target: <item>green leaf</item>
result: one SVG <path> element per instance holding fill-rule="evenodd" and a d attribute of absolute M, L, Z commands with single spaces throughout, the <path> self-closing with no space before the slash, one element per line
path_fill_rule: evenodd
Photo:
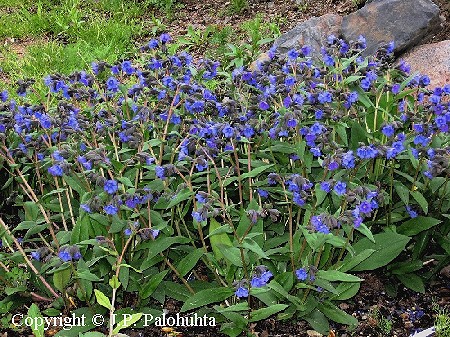
<path fill-rule="evenodd" d="M 258 258 L 268 259 L 270 259 L 269 258 L 257 243 L 253 240 L 247 237 L 243 240 L 242 247 L 254 252 L 255 253 L 260 257 Z"/>
<path fill-rule="evenodd" d="M 35 337 L 44 337 L 45 325 L 46 324 L 40 324 L 41 322 L 39 321 L 43 320 L 42 316 L 38 307 L 34 302 L 30 307 L 27 314 L 28 316 L 29 317 L 33 319 L 32 321 L 33 323 L 30 327 Z"/>
<path fill-rule="evenodd" d="M 181 236 L 177 236 L 175 237 L 159 237 L 155 240 L 151 240 L 139 245 L 136 249 L 137 250 L 148 249 L 148 254 L 147 259 L 150 259 L 160 253 L 164 251 L 174 244 L 179 243 L 185 243 L 189 242 L 189 239 Z M 140 270 L 145 270 L 142 266 Z"/>
<path fill-rule="evenodd" d="M 421 207 L 425 214 L 429 213 L 428 212 L 428 203 L 422 194 L 418 191 L 412 191 L 410 192 L 413 197 L 418 203 Z"/>
<path fill-rule="evenodd" d="M 28 201 L 29 202 L 24 202 L 23 205 L 25 212 L 25 220 L 30 221 L 36 221 L 38 220 L 38 216 L 40 212 L 38 205 L 34 202 Z"/>
<path fill-rule="evenodd" d="M 344 79 L 343 83 L 345 84 L 349 84 L 357 81 L 364 76 L 351 75 L 353 76 L 349 76 Z"/>
<path fill-rule="evenodd" d="M 251 312 L 251 316 L 250 317 L 249 322 L 256 322 L 267 318 L 287 308 L 289 306 L 285 304 L 276 304 L 268 307 L 259 309 Z"/>
<path fill-rule="evenodd" d="M 330 328 L 328 320 L 323 313 L 316 309 L 312 313 L 308 315 L 305 319 L 311 326 L 314 330 L 320 333 L 325 335 L 326 333 L 327 335 L 330 330 Z"/>
<path fill-rule="evenodd" d="M 124 318 L 124 319 L 117 324 L 113 331 L 113 334 L 116 334 L 121 330 L 131 326 L 140 320 L 143 314 L 144 313 L 137 313 L 135 314 L 130 315 L 128 314 L 123 314 Z"/>
<path fill-rule="evenodd" d="M 182 202 L 190 198 L 194 195 L 194 192 L 189 189 L 190 188 L 186 188 L 177 193 L 177 195 L 173 198 L 171 199 L 169 203 L 166 207 L 166 209 L 169 209 Z"/>
<path fill-rule="evenodd" d="M 93 274 L 88 270 L 81 270 L 77 271 L 77 277 L 78 279 L 82 279 L 94 282 L 100 281 L 100 277 L 99 279 L 95 274 Z"/>
<path fill-rule="evenodd" d="M 355 249 L 356 255 L 367 249 L 373 249 L 376 251 L 369 257 L 353 268 L 354 271 L 373 270 L 386 265 L 394 259 L 405 249 L 406 245 L 410 240 L 410 238 L 406 236 L 392 232 L 385 232 L 374 235 L 375 243 L 374 243 L 367 238 L 364 238 L 354 244 L 353 247 Z"/>
<path fill-rule="evenodd" d="M 109 233 L 117 233 L 122 232 L 122 231 L 127 225 L 127 221 L 123 219 L 120 219 L 117 215 L 113 215 L 112 218 L 111 226 L 109 230 Z"/>
<path fill-rule="evenodd" d="M 423 281 L 420 277 L 414 274 L 400 274 L 395 276 L 408 288 L 420 293 L 425 293 L 425 289 Z"/>
<path fill-rule="evenodd" d="M 219 245 L 222 245 L 227 247 L 231 247 L 232 243 L 229 237 L 226 233 L 222 232 L 219 232 L 220 229 L 226 227 L 219 224 L 216 220 L 211 218 L 210 220 L 209 229 L 209 233 L 210 238 L 209 238 L 211 246 L 212 249 L 217 260 L 219 260 L 224 257 L 220 248 Z M 213 233 L 217 232 L 217 234 Z"/>
<path fill-rule="evenodd" d="M 192 268 L 194 268 L 200 258 L 202 257 L 204 253 L 204 249 L 203 248 L 199 248 L 194 250 L 184 257 L 178 264 L 176 268 L 179 273 L 181 276 L 185 276 Z"/>
<path fill-rule="evenodd" d="M 164 281 L 163 285 L 164 289 L 166 292 L 167 296 L 174 299 L 178 301 L 185 302 L 190 296 L 191 295 L 185 286 L 181 284 L 169 281 Z"/>
<path fill-rule="evenodd" d="M 321 312 L 327 317 L 333 321 L 339 323 L 349 325 L 357 325 L 358 323 L 357 319 L 354 317 L 348 314 L 334 305 L 328 302 L 324 302 L 326 303 L 320 304 L 318 306 Z"/>
<path fill-rule="evenodd" d="M 133 188 L 134 186 L 134 185 L 129 178 L 125 177 L 121 177 L 117 178 L 118 181 L 124 185 L 124 186 Z"/>
<path fill-rule="evenodd" d="M 414 272 L 421 269 L 423 266 L 423 262 L 419 260 L 415 260 L 411 261 L 412 260 L 406 260 L 408 261 L 404 261 L 392 264 L 388 267 L 390 271 L 391 270 L 392 274 L 406 274 Z"/>
<path fill-rule="evenodd" d="M 150 296 L 156 289 L 162 281 L 167 274 L 169 270 L 165 270 L 151 277 L 151 279 L 141 288 L 140 295 L 142 299 L 144 299 Z"/>
<path fill-rule="evenodd" d="M 242 174 L 242 179 L 249 178 L 255 177 L 262 173 L 264 171 L 274 166 L 274 164 L 269 164 L 271 165 L 267 165 L 261 166 L 251 170 L 250 172 Z"/>
<path fill-rule="evenodd" d="M 227 246 L 223 244 L 217 244 L 216 247 L 220 253 L 223 257 L 234 265 L 240 267 L 244 266 L 243 265 L 242 260 L 239 248 Z"/>
<path fill-rule="evenodd" d="M 250 307 L 249 307 L 247 302 L 245 301 L 234 305 L 232 305 L 228 307 L 222 307 L 217 305 L 215 306 L 214 307 L 215 310 L 220 313 L 227 312 L 231 312 L 246 311 L 250 310 Z"/>
<path fill-rule="evenodd" d="M 339 124 L 334 127 L 334 128 L 345 146 L 347 147 L 348 145 L 348 140 L 347 135 L 346 126 L 341 124 Z"/>
<path fill-rule="evenodd" d="M 315 189 L 316 203 L 316 207 L 320 205 L 325 199 L 327 195 L 327 191 L 326 193 L 323 189 L 322 191 L 320 184 L 316 184 Z"/>
<path fill-rule="evenodd" d="M 363 281 L 359 277 L 349 274 L 336 270 L 319 270 L 316 274 L 318 278 L 321 278 L 330 281 L 355 282 L 359 282 Z"/>
<path fill-rule="evenodd" d="M 94 292 L 98 303 L 109 310 L 111 309 L 111 303 L 108 297 L 102 292 L 100 290 L 94 289 Z"/>
<path fill-rule="evenodd" d="M 407 205 L 409 204 L 409 198 L 410 192 L 408 188 L 398 181 L 394 183 L 394 187 L 398 195 L 406 206 Z"/>
<path fill-rule="evenodd" d="M 367 108 L 372 107 L 374 106 L 372 102 L 369 98 L 367 93 L 364 91 L 358 86 L 357 85 L 356 90 L 358 93 L 358 100 Z"/>
<path fill-rule="evenodd" d="M 121 268 L 123 267 L 121 267 L 119 271 L 119 280 L 123 287 L 125 291 L 127 287 L 129 282 L 130 274 L 130 269 L 127 267 Z M 119 265 L 121 266 L 124 266 L 124 264 Z M 137 270 L 133 268 L 135 267 L 131 267 L 135 270 Z"/>
<path fill-rule="evenodd" d="M 375 251 L 375 249 L 365 249 L 358 254 L 354 256 L 349 256 L 344 260 L 344 264 L 339 268 L 337 268 L 343 272 L 345 272 L 350 270 L 371 256 Z"/>
<path fill-rule="evenodd" d="M 214 288 L 202 290 L 197 293 L 193 295 L 188 299 L 186 301 L 183 305 L 180 312 L 184 312 L 190 310 L 203 306 L 213 303 L 223 301 L 234 294 L 234 290 L 229 288 L 219 287 L 221 288 Z"/>
<path fill-rule="evenodd" d="M 53 274 L 53 282 L 55 286 L 59 291 L 63 292 L 66 286 L 70 281 L 71 277 L 71 270 L 70 268 L 66 268 L 58 271 Z"/>
<path fill-rule="evenodd" d="M 370 241 L 375 242 L 374 236 L 373 235 L 369 228 L 363 223 L 357 228 L 356 227 L 357 231 L 358 231 L 367 237 Z"/>
<path fill-rule="evenodd" d="M 346 300 L 351 298 L 355 296 L 358 292 L 360 288 L 361 284 L 360 282 L 356 282 L 352 283 L 348 282 L 349 283 L 340 283 L 336 288 L 336 290 L 338 294 L 334 295 L 331 299 L 334 300 Z"/>
<path fill-rule="evenodd" d="M 432 228 L 443 221 L 430 217 L 419 216 L 409 220 L 405 222 L 399 227 L 397 228 L 397 232 L 404 235 L 410 236 L 414 236 L 423 231 Z"/>
<path fill-rule="evenodd" d="M 366 142 L 366 132 L 357 121 L 356 123 L 356 121 L 352 123 L 351 130 L 351 138 L 350 143 L 351 149 L 356 150 L 359 146 L 359 142 Z"/>

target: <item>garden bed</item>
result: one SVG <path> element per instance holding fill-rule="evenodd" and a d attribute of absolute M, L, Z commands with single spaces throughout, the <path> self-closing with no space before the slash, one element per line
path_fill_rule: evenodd
<path fill-rule="evenodd" d="M 276 36 L 276 27 L 258 17 L 246 28 L 252 37 L 243 57 L 236 50 L 224 65 L 198 56 L 209 52 L 199 43 L 211 37 L 198 26 L 177 40 L 166 33 L 141 46 L 139 54 L 118 63 L 95 62 L 86 71 L 46 76 L 43 84 L 30 79 L 18 83 L 14 91 L 0 93 L 0 153 L 3 184 L 0 223 L 0 290 L 0 320 L 9 337 L 29 333 L 11 317 L 18 314 L 40 319 L 44 316 L 99 315 L 107 319 L 97 327 L 83 325 L 82 336 L 93 337 L 125 333 L 130 336 L 192 336 L 314 336 L 313 329 L 331 337 L 409 336 L 413 332 L 436 324 L 443 337 L 450 327 L 448 319 L 449 280 L 447 270 L 450 248 L 450 191 L 449 106 L 450 85 L 429 91 L 427 75 L 410 76 L 407 64 L 393 64 L 393 45 L 387 44 L 370 60 L 360 56 L 367 45 L 363 37 L 349 43 L 331 35 L 320 59 L 314 59 L 306 46 L 282 56 L 271 48 L 266 60 L 250 71 L 240 66 Z M 312 9 L 311 4 L 259 3 L 232 9 L 240 12 L 222 23 L 235 25 L 262 10 L 290 25 L 299 12 L 325 14 L 333 3 Z M 165 328 L 152 324 L 143 329 L 129 328 L 146 314 L 158 315 L 163 310 L 174 315 L 199 313 L 217 319 L 217 327 Z M 199 12 L 205 26 L 222 15 L 218 4 L 184 4 L 168 23 L 175 35 L 185 34 L 180 18 Z M 128 314 L 134 323 L 106 323 L 116 314 Z M 53 330 L 45 334 L 61 337 L 78 336 L 78 331 Z M 45 336 L 42 327 L 33 328 L 35 336 Z M 267 42 L 259 28 L 274 34 Z M 219 35 L 222 26 L 216 26 L 211 36 Z M 353 10 L 355 6 L 341 6 L 340 11 Z"/>

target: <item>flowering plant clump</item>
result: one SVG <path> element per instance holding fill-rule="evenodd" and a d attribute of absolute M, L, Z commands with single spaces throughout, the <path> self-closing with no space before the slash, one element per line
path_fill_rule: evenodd
<path fill-rule="evenodd" d="M 113 315 L 119 302 L 124 312 L 157 313 L 169 297 L 181 302 L 181 312 L 197 310 L 220 321 L 222 332 L 236 337 L 252 323 L 276 314 L 279 319 L 306 319 L 316 330 L 326 332 L 330 321 L 353 325 L 357 320 L 337 307 L 336 302 L 349 299 L 357 293 L 362 280 L 354 273 L 388 266 L 388 272 L 415 291 L 425 291 L 420 271 L 431 244 L 434 251 L 449 252 L 449 155 L 448 138 L 450 85 L 429 91 L 427 76 L 410 75 L 407 64 L 392 65 L 392 43 L 368 60 L 360 56 L 366 44 L 363 38 L 350 44 L 331 35 L 317 60 L 307 45 L 282 57 L 272 48 L 268 59 L 253 69 L 237 68 L 232 73 L 222 72 L 219 63 L 205 59 L 195 63 L 189 53 L 169 54 L 167 45 L 172 39 L 165 33 L 142 48 L 138 59 L 113 65 L 102 62 L 92 64 L 92 70 L 45 77 L 48 93 L 42 97 L 34 91 L 32 79 L 20 82 L 17 101 L 3 91 L 0 108 L 0 159 L 9 177 L 3 189 L 17 191 L 14 201 L 18 221 L 0 221 L 5 266 L 24 260 L 35 277 L 29 280 L 28 288 L 9 294 L 1 300 L 11 309 L 20 302 L 14 300 L 28 292 L 53 302 L 54 309 L 69 311 L 75 305 L 80 312 L 91 313 L 103 306 Z M 127 326 L 110 322 L 109 335 Z"/>

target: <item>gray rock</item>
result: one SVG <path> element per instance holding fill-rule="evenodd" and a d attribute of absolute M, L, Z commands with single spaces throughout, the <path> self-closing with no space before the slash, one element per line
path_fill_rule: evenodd
<path fill-rule="evenodd" d="M 342 31 L 344 39 L 356 41 L 360 35 L 365 36 L 367 43 L 367 48 L 364 55 L 369 55 L 375 53 L 378 48 L 392 41 L 396 42 L 394 52 L 398 54 L 413 47 L 421 41 L 429 34 L 438 29 L 440 24 L 439 15 L 439 7 L 429 0 L 374 0 L 367 4 L 359 10 L 344 17 L 342 23 Z"/>
<path fill-rule="evenodd" d="M 339 36 L 341 33 L 341 28 L 342 18 L 340 15 L 332 14 L 328 14 L 318 17 L 313 17 L 298 25 L 294 28 L 280 36 L 274 43 L 278 47 L 278 51 L 283 55 L 292 49 L 299 49 L 305 45 L 308 45 L 312 47 L 313 51 L 316 55 L 320 52 L 321 47 L 326 44 L 326 40 L 329 35 Z"/>
<path fill-rule="evenodd" d="M 404 61 L 410 65 L 411 69 L 411 73 L 427 74 L 430 78 L 430 82 L 429 89 L 433 89 L 436 87 L 442 87 L 446 84 L 450 84 L 450 40 L 446 40 L 437 43 L 427 44 L 416 47 L 403 57 Z M 447 277 L 450 278 L 450 265 L 440 272 L 445 276 L 442 271 L 447 270 Z"/>

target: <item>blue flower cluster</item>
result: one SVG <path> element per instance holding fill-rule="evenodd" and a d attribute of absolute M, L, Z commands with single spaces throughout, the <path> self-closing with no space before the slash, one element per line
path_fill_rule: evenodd
<path fill-rule="evenodd" d="M 450 85 L 428 90 L 429 78 L 423 75 L 409 76 L 409 67 L 404 62 L 392 65 L 393 44 L 389 44 L 372 58 L 366 59 L 360 55 L 366 44 L 364 37 L 350 43 L 331 35 L 318 60 L 313 59 L 308 45 L 280 56 L 275 47 L 268 52 L 268 59 L 258 63 L 256 69 L 238 67 L 228 76 L 221 71 L 220 63 L 204 59 L 196 62 L 186 51 L 171 56 L 167 47 L 171 40 L 170 35 L 164 34 L 141 48 L 142 60 L 124 60 L 116 64 L 95 61 L 90 69 L 67 75 L 54 74 L 44 78 L 50 96 L 49 103 L 32 104 L 32 80 L 18 82 L 17 101 L 6 91 L 0 92 L 0 156 L 10 168 L 27 167 L 27 173 L 44 169 L 44 182 L 38 187 L 69 185 L 72 195 L 80 194 L 79 216 L 100 214 L 100 218 L 117 224 L 125 216 L 138 220 L 140 226 L 122 226 L 116 231 L 142 241 L 156 239 L 169 220 L 179 217 L 189 234 L 192 228 L 203 230 L 211 219 L 250 224 L 248 231 L 262 223 L 273 234 L 286 234 L 283 222 L 294 228 L 314 232 L 314 236 L 325 239 L 332 236 L 364 229 L 366 223 L 382 217 L 390 203 L 401 218 L 417 217 L 425 209 L 414 192 L 417 187 L 429 189 L 431 179 L 447 180 L 450 173 L 448 137 L 450 121 Z M 251 276 L 236 283 L 236 297 L 247 297 L 251 288 L 264 287 L 274 275 L 267 267 L 258 265 Z M 82 257 L 76 245 L 60 248 L 58 255 L 63 262 L 76 261 Z M 292 266 L 299 281 L 314 280 L 314 270 Z M 45 254 L 39 250 L 32 253 L 33 260 L 41 260 Z M 408 197 L 400 195 L 404 184 L 413 184 L 406 189 Z M 101 235 L 98 242 L 109 243 Z M 152 221 L 159 222 L 153 229 Z"/>

